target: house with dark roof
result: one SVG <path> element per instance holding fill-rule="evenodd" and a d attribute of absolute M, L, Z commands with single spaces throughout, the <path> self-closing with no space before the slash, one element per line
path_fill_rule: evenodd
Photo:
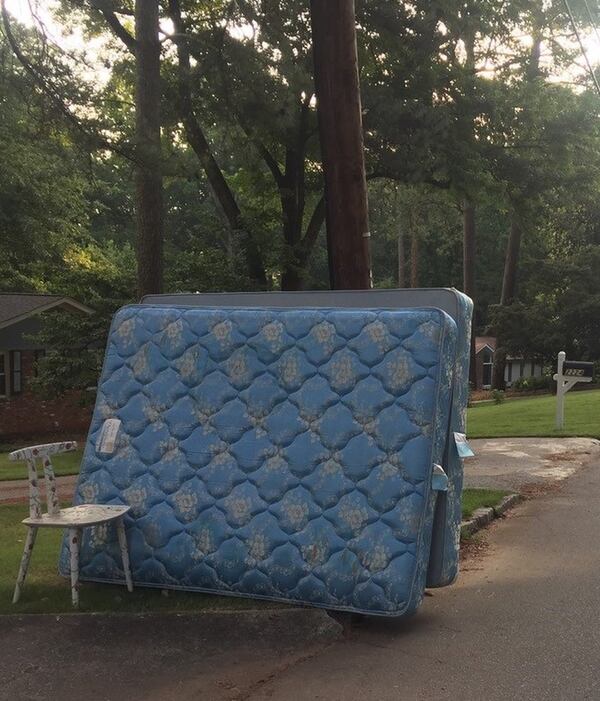
<path fill-rule="evenodd" d="M 494 359 L 497 346 L 497 338 L 486 336 L 476 338 L 475 343 L 477 388 L 489 389 L 492 383 Z M 504 379 L 507 387 L 511 386 L 515 380 L 522 378 L 541 377 L 543 372 L 543 366 L 539 360 L 526 359 L 522 357 L 508 356 L 506 360 Z"/>
<path fill-rule="evenodd" d="M 58 434 L 72 430 L 85 431 L 85 426 L 81 420 L 82 411 L 75 397 L 58 398 L 54 400 L 42 401 L 30 392 L 29 383 L 36 373 L 36 363 L 47 351 L 35 337 L 42 329 L 44 315 L 50 311 L 60 311 L 66 314 L 92 314 L 94 310 L 69 297 L 59 295 L 20 293 L 0 293 L 0 440 L 8 437 Z"/>

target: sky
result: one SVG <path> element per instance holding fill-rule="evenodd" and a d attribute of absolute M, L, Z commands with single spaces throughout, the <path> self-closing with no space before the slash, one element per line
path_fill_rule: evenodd
<path fill-rule="evenodd" d="M 105 42 L 100 38 L 91 41 L 84 38 L 81 32 L 76 30 L 70 34 L 64 34 L 62 27 L 52 19 L 50 10 L 55 0 L 5 0 L 7 8 L 11 15 L 21 22 L 27 25 L 36 24 L 33 14 L 43 22 L 47 34 L 52 41 L 67 51 L 85 51 L 88 62 L 92 63 L 96 62 Z M 600 33 L 590 32 L 582 38 L 588 58 L 593 66 L 597 67 L 600 63 Z M 584 70 L 585 64 L 584 57 L 580 56 L 579 62 Z M 573 75 L 563 76 L 565 80 L 573 79 Z M 560 80 L 561 76 L 555 78 Z"/>
<path fill-rule="evenodd" d="M 30 26 L 36 23 L 34 15 L 42 21 L 49 37 L 55 42 L 67 50 L 81 50 L 87 45 L 81 33 L 76 32 L 70 35 L 64 35 L 61 26 L 56 23 L 53 19 L 50 11 L 53 4 L 52 0 L 5 0 L 6 7 L 11 15 L 16 19 L 26 25 Z"/>

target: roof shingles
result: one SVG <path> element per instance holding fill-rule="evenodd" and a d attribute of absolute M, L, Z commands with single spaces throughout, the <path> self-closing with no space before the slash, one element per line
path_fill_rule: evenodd
<path fill-rule="evenodd" d="M 63 306 L 72 310 L 91 314 L 92 310 L 80 303 L 68 297 L 50 294 L 20 293 L 0 293 L 0 326 L 8 326 L 12 322 L 16 323 L 23 318 L 50 308 L 59 307 Z"/>

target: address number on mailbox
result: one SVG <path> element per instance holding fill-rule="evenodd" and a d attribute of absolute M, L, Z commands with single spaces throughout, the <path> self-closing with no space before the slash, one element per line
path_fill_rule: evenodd
<path fill-rule="evenodd" d="M 565 361 L 563 365 L 563 377 L 580 378 L 594 378 L 594 364 L 589 362 Z"/>

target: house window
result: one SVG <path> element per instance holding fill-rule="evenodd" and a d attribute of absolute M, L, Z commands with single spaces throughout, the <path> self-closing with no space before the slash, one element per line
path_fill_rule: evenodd
<path fill-rule="evenodd" d="M 492 382 L 493 357 L 491 352 L 485 351 L 483 355 L 483 381 L 482 383 L 484 388 L 490 387 Z"/>
<path fill-rule="evenodd" d="M 0 397 L 6 397 L 8 393 L 8 378 L 7 374 L 8 368 L 8 364 L 7 353 L 3 352 L 0 352 Z"/>
<path fill-rule="evenodd" d="M 12 375 L 11 390 L 11 394 L 20 394 L 22 391 L 22 362 L 21 351 L 11 351 L 11 371 Z"/>

